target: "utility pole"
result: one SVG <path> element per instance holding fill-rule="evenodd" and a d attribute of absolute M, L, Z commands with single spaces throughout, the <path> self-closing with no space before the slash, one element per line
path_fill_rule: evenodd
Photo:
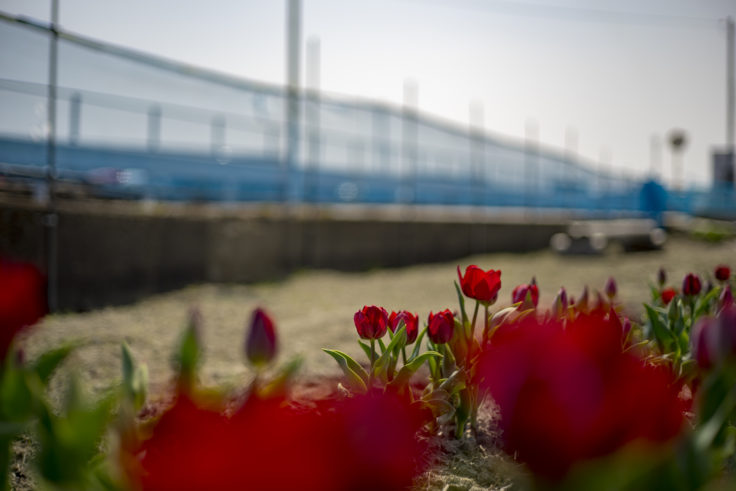
<path fill-rule="evenodd" d="M 48 196 L 47 205 L 44 221 L 47 283 L 47 300 L 49 311 L 56 311 L 58 307 L 58 215 L 56 207 L 55 187 L 57 174 L 56 161 L 56 123 L 58 40 L 58 19 L 59 9 L 58 0 L 51 0 L 50 46 L 49 55 L 47 105 L 47 157 L 46 180 Z"/>
<path fill-rule="evenodd" d="M 321 156 L 321 142 L 320 113 L 321 109 L 320 98 L 320 74 L 321 70 L 320 63 L 320 39 L 312 36 L 307 42 L 306 78 L 308 93 L 307 119 L 308 129 L 308 168 L 305 199 L 309 201 L 318 199 L 317 177 Z"/>
<path fill-rule="evenodd" d="M 733 18 L 729 16 L 726 20 L 727 28 L 727 128 L 727 145 L 734 176 L 736 176 L 736 149 L 734 145 L 735 130 L 734 125 L 734 119 L 736 92 L 736 85 L 734 79 L 734 70 L 735 66 L 734 57 L 734 46 L 735 42 L 734 29 L 734 22 Z M 736 189 L 736 178 L 734 178 L 734 186 Z"/>
<path fill-rule="evenodd" d="M 300 100 L 299 80 L 300 64 L 301 32 L 301 0 L 287 0 L 287 76 L 286 99 L 286 131 L 285 174 L 286 178 L 285 187 L 285 199 L 290 204 L 298 203 L 301 199 L 303 192 L 303 187 L 300 183 L 302 174 L 299 168 L 299 134 Z"/>

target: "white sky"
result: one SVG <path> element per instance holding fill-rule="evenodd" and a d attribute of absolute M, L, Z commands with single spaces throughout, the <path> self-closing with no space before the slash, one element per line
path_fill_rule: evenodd
<path fill-rule="evenodd" d="M 725 16 L 736 16 L 736 0 L 532 0 L 521 2 L 505 0 L 303 0 L 303 39 L 318 37 L 321 43 L 321 86 L 329 91 L 401 104 L 405 79 L 413 79 L 417 84 L 419 109 L 467 125 L 470 100 L 483 104 L 487 130 L 514 137 L 523 137 L 528 120 L 537 122 L 542 143 L 563 148 L 567 127 L 577 131 L 579 154 L 596 161 L 604 154 L 605 166 L 624 172 L 646 173 L 649 169 L 651 136 L 665 137 L 670 128 L 684 128 L 691 138 L 684 157 L 686 183 L 710 181 L 712 147 L 726 144 L 726 37 Z M 65 29 L 106 41 L 252 79 L 282 84 L 285 77 L 285 0 L 60 0 L 60 23 Z M 0 11 L 48 20 L 50 0 L 0 0 Z M 661 174 L 670 180 L 670 152 L 665 148 Z"/>

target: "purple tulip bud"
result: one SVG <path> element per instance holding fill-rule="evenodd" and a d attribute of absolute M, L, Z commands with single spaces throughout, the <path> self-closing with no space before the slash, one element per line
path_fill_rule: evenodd
<path fill-rule="evenodd" d="M 627 339 L 632 327 L 631 320 L 627 317 L 625 317 L 623 323 L 622 322 L 623 335 L 623 339 Z"/>
<path fill-rule="evenodd" d="M 617 292 L 617 285 L 615 280 L 613 277 L 609 277 L 606 283 L 605 288 L 605 292 L 609 299 L 611 300 L 616 296 Z"/>
<path fill-rule="evenodd" d="M 245 348 L 246 356 L 251 363 L 256 367 L 260 367 L 265 365 L 272 361 L 276 354 L 277 348 L 277 341 L 275 328 L 273 323 L 269 316 L 261 308 L 257 308 L 253 313 L 248 334 L 246 339 Z"/>
<path fill-rule="evenodd" d="M 667 278 L 666 271 L 661 266 L 658 272 L 657 279 L 660 288 L 663 287 L 666 282 Z"/>

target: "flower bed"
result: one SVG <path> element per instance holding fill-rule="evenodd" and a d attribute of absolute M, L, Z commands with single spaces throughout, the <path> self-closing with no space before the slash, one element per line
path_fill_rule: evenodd
<path fill-rule="evenodd" d="M 562 289 L 550 306 L 541 304 L 536 280 L 502 289 L 499 271 L 471 267 L 457 270 L 457 306 L 439 304 L 433 312 L 386 311 L 379 306 L 366 306 L 355 313 L 353 323 L 361 357 L 327 347 L 325 355 L 335 361 L 345 376 L 315 397 L 295 397 L 291 381 L 299 366 L 296 362 L 272 368 L 278 348 L 290 340 L 279 336 L 277 319 L 257 309 L 248 324 L 243 351 L 256 376 L 233 394 L 200 382 L 202 319 L 193 312 L 176 351 L 172 402 L 151 417 L 146 402 L 147 373 L 125 346 L 122 350 L 123 382 L 116 392 L 95 402 L 87 401 L 72 382 L 60 411 L 52 411 L 43 390 L 54 369 L 75 347 L 63 347 L 27 362 L 11 350 L 4 358 L 1 391 L 6 444 L 15 435 L 32 427 L 40 447 L 33 467 L 40 482 L 76 488 L 109 487 L 163 489 L 316 487 L 321 489 L 404 488 L 434 472 L 430 465 L 471 448 L 478 455 L 499 436 L 498 446 L 507 452 L 495 464 L 516 469 L 537 488 L 558 487 L 588 489 L 605 478 L 617 489 L 643 489 L 656 482 L 673 489 L 689 489 L 721 477 L 733 444 L 734 373 L 733 342 L 736 324 L 730 293 L 734 277 L 719 266 L 706 279 L 688 275 L 671 286 L 664 274 L 653 284 L 643 318 L 629 319 L 623 314 L 615 282 L 609 281 L 600 293 L 589 291 L 573 299 Z M 13 334 L 36 319 L 12 311 L 22 303 L 14 302 L 3 313 Z M 514 303 L 508 308 L 496 308 L 495 302 L 506 290 Z M 490 425 L 482 412 L 496 407 L 497 416 Z M 7 291 L 23 292 L 11 283 Z"/>

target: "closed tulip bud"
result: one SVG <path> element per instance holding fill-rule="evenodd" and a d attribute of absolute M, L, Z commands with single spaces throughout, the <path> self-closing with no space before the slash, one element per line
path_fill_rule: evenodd
<path fill-rule="evenodd" d="M 522 284 L 517 286 L 512 293 L 512 302 L 516 303 L 523 302 L 519 310 L 525 310 L 534 308 L 538 305 L 539 297 L 539 291 L 535 282 L 530 284 Z M 527 303 L 527 297 L 529 301 Z"/>
<path fill-rule="evenodd" d="M 690 273 L 685 276 L 683 280 L 682 293 L 688 296 L 695 296 L 699 294 L 702 288 L 700 279 L 696 274 Z"/>
<path fill-rule="evenodd" d="M 554 299 L 552 310 L 553 317 L 557 318 L 561 318 L 566 314 L 568 306 L 568 302 L 566 290 L 562 286 Z"/>
<path fill-rule="evenodd" d="M 384 308 L 375 306 L 365 306 L 354 314 L 354 321 L 357 332 L 362 339 L 378 339 L 382 337 L 386 334 L 388 325 L 388 313 Z"/>
<path fill-rule="evenodd" d="M 428 317 L 428 326 L 427 333 L 431 341 L 436 344 L 445 344 L 451 339 L 454 329 L 454 317 L 452 313 L 448 308 L 435 314 L 434 315 L 431 311 Z"/>
<path fill-rule="evenodd" d="M 418 333 L 418 316 L 407 311 L 394 312 L 393 310 L 389 317 L 389 327 L 394 334 L 403 322 L 406 328 L 407 339 L 406 344 L 411 344 L 416 340 Z"/>
<path fill-rule="evenodd" d="M 587 285 L 585 285 L 583 291 L 579 299 L 575 305 L 577 312 L 588 313 L 589 309 L 589 291 Z"/>
<path fill-rule="evenodd" d="M 730 269 L 727 265 L 720 265 L 715 268 L 714 274 L 717 280 L 724 282 L 729 280 L 731 274 Z"/>
<path fill-rule="evenodd" d="M 272 320 L 262 309 L 257 308 L 253 313 L 248 334 L 246 339 L 245 348 L 246 355 L 248 359 L 254 366 L 259 367 L 265 366 L 273 360 L 277 351 L 277 340 L 275 328 Z"/>
<path fill-rule="evenodd" d="M 605 288 L 605 293 L 607 297 L 611 300 L 616 296 L 617 292 L 617 285 L 615 280 L 613 277 L 609 277 L 606 283 Z"/>
<path fill-rule="evenodd" d="M 666 272 L 664 268 L 660 267 L 657 277 L 658 285 L 662 288 L 666 282 L 667 278 Z"/>
<path fill-rule="evenodd" d="M 623 339 L 627 339 L 628 336 L 631 330 L 632 326 L 630 319 L 627 317 L 625 317 L 622 324 L 623 335 Z"/>

